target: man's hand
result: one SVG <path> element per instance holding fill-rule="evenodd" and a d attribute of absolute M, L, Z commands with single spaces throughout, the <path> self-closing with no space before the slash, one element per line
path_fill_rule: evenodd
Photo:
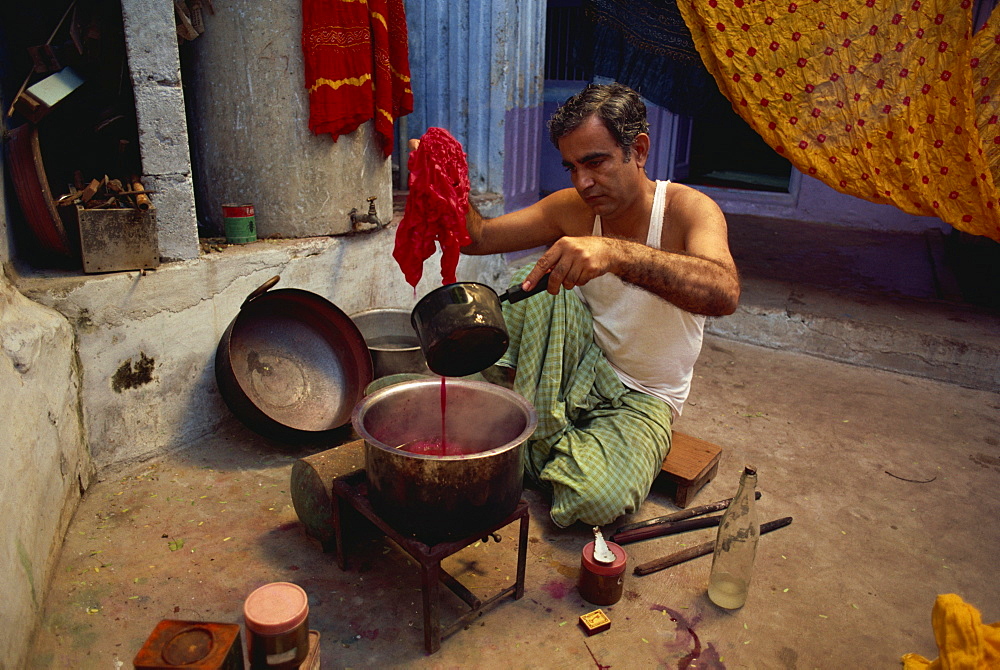
<path fill-rule="evenodd" d="M 585 284 L 596 277 L 614 271 L 621 249 L 617 239 L 590 236 L 564 236 L 559 239 L 543 254 L 522 284 L 522 289 L 531 290 L 546 272 L 551 273 L 547 291 L 554 295 L 558 293 L 560 286 L 568 289 Z"/>

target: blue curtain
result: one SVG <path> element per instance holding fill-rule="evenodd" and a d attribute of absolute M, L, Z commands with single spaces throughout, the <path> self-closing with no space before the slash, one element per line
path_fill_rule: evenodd
<path fill-rule="evenodd" d="M 696 115 L 709 99 L 714 99 L 719 95 L 717 85 L 703 65 L 690 34 L 674 0 L 586 0 L 586 11 L 594 27 L 594 74 L 610 78 L 634 89 L 646 99 L 677 114 Z"/>

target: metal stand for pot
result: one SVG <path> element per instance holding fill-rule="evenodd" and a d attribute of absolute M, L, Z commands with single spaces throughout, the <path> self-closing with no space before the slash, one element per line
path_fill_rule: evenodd
<path fill-rule="evenodd" d="M 333 523 L 335 535 L 337 563 L 342 570 L 346 570 L 342 533 L 343 503 L 348 503 L 384 533 L 419 563 L 421 571 L 425 648 L 429 655 L 439 650 L 441 641 L 465 626 L 503 598 L 513 595 L 514 601 L 523 597 L 528 535 L 528 505 L 523 499 L 508 517 L 496 524 L 483 529 L 465 539 L 440 543 L 430 546 L 416 539 L 400 534 L 376 514 L 367 497 L 367 484 L 364 471 L 357 471 L 334 480 L 332 488 L 336 498 L 333 508 Z M 516 580 L 514 585 L 483 601 L 478 598 L 456 579 L 441 568 L 441 561 L 489 535 L 520 519 Z M 439 609 L 439 581 L 443 583 L 472 609 L 442 630 Z"/>

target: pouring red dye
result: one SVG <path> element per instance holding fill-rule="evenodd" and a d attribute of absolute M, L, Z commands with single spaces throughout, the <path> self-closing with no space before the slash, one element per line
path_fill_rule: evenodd
<path fill-rule="evenodd" d="M 441 423 L 441 439 L 434 439 L 414 440 L 406 443 L 399 447 L 400 450 L 415 454 L 438 456 L 470 455 L 476 451 L 447 441 L 445 432 L 447 401 L 447 393 L 446 378 L 442 376 L 440 391 Z"/>
<path fill-rule="evenodd" d="M 460 143 L 444 128 L 430 127 L 423 135 L 417 148 L 412 151 L 408 160 L 409 192 L 403 217 L 397 229 L 393 254 L 407 281 L 415 289 L 422 275 L 423 263 L 435 251 L 435 242 L 439 244 L 442 252 L 441 268 L 443 285 L 456 284 L 456 271 L 460 247 L 472 242 L 466 226 L 470 187 L 466 155 Z M 475 452 L 447 442 L 445 429 L 447 397 L 446 376 L 441 377 L 441 436 L 439 440 L 413 440 L 398 448 L 409 453 L 439 456 L 463 455 Z M 427 359 L 430 370 L 441 372 L 433 360 Z M 471 340 L 465 343 L 465 350 L 479 348 Z M 506 349 L 506 332 L 502 343 Z"/>

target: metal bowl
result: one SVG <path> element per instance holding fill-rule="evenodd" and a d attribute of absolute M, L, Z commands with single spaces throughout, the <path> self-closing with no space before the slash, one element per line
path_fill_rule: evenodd
<path fill-rule="evenodd" d="M 391 375 L 406 373 L 430 374 L 417 335 L 410 322 L 410 311 L 402 308 L 374 308 L 354 314 L 350 317 L 361 332 L 372 357 L 375 379 Z"/>
<path fill-rule="evenodd" d="M 298 289 L 269 290 L 279 279 L 274 277 L 248 296 L 220 340 L 215 357 L 215 374 L 220 392 L 227 405 L 242 422 L 260 434 L 285 442 L 325 439 L 350 420 L 354 407 L 372 379 L 372 362 L 360 332 L 346 314 L 335 305 L 317 294 Z"/>

